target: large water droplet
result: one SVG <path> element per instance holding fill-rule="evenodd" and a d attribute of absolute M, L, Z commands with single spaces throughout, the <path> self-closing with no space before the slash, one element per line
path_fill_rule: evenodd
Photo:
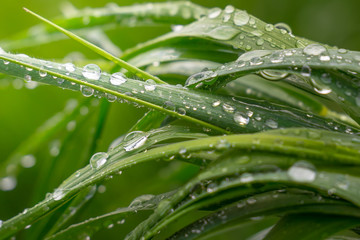
<path fill-rule="evenodd" d="M 101 75 L 101 71 L 100 67 L 95 64 L 88 64 L 83 68 L 82 75 L 86 78 L 90 80 L 99 80 Z"/>
<path fill-rule="evenodd" d="M 118 72 L 113 74 L 112 74 L 110 78 L 110 83 L 113 85 L 117 86 L 122 84 L 126 82 L 127 80 L 124 74 L 120 72 Z"/>
<path fill-rule="evenodd" d="M 311 44 L 307 46 L 303 50 L 305 54 L 312 56 L 317 56 L 325 52 L 326 50 L 327 49 L 323 46 L 318 44 Z"/>
<path fill-rule="evenodd" d="M 280 80 L 285 78 L 290 74 L 285 72 L 274 70 L 264 70 L 260 72 L 260 75 L 265 78 L 269 80 L 275 81 Z"/>
<path fill-rule="evenodd" d="M 107 162 L 107 158 L 109 157 L 107 153 L 103 152 L 98 152 L 93 155 L 90 160 L 90 164 L 93 169 L 97 169 L 101 167 Z"/>
<path fill-rule="evenodd" d="M 124 141 L 124 145 L 123 147 L 125 151 L 129 152 L 137 149 L 144 145 L 148 137 L 148 134 L 142 131 L 134 131 L 126 135 L 123 141 Z"/>
<path fill-rule="evenodd" d="M 234 15 L 234 19 L 233 20 L 235 25 L 239 26 L 243 26 L 243 25 L 247 24 L 250 18 L 247 12 L 245 11 L 241 11 L 237 10 Z"/>
<path fill-rule="evenodd" d="M 298 162 L 297 162 L 288 169 L 288 176 L 293 180 L 299 182 L 312 182 L 315 180 L 316 176 L 316 170 L 314 166 L 310 163 L 306 161 L 300 161 Z"/>
<path fill-rule="evenodd" d="M 249 116 L 243 113 L 239 112 L 235 112 L 234 117 L 234 121 L 238 124 L 242 126 L 247 125 L 249 122 Z"/>

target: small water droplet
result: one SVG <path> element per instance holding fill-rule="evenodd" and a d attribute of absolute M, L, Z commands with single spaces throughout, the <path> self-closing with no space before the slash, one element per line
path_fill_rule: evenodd
<path fill-rule="evenodd" d="M 56 201 L 60 200 L 64 197 L 65 193 L 64 193 L 63 189 L 59 188 L 57 189 L 56 189 L 52 195 L 52 198 Z"/>
<path fill-rule="evenodd" d="M 208 15 L 209 16 L 207 17 L 212 19 L 217 17 L 221 14 L 222 10 L 219 8 L 214 8 L 210 10 Z"/>
<path fill-rule="evenodd" d="M 26 82 L 28 82 L 32 81 L 32 77 L 29 75 L 25 75 L 25 77 L 24 77 Z"/>
<path fill-rule="evenodd" d="M 72 73 L 73 72 L 75 72 L 76 68 L 74 64 L 70 63 L 66 63 L 63 65 L 65 68 L 65 70 Z"/>
<path fill-rule="evenodd" d="M 249 120 L 249 116 L 243 113 L 239 112 L 235 112 L 234 117 L 234 121 L 241 126 L 244 126 L 248 124 L 250 119 Z"/>
<path fill-rule="evenodd" d="M 330 56 L 326 55 L 323 55 L 319 57 L 319 60 L 323 62 L 327 62 L 331 60 Z"/>
<path fill-rule="evenodd" d="M 300 72 L 302 76 L 309 77 L 311 76 L 311 69 L 308 65 L 304 65 L 301 70 L 301 72 Z"/>
<path fill-rule="evenodd" d="M 101 71 L 100 67 L 95 64 L 89 64 L 85 66 L 82 71 L 82 75 L 86 78 L 90 80 L 99 80 L 101 75 Z"/>
<path fill-rule="evenodd" d="M 269 32 L 273 30 L 274 29 L 274 25 L 270 24 L 266 24 L 265 26 L 265 30 Z"/>
<path fill-rule="evenodd" d="M 312 56 L 317 56 L 325 52 L 326 50 L 327 49 L 323 46 L 318 44 L 309 44 L 311 45 L 306 46 L 303 51 L 306 54 Z"/>
<path fill-rule="evenodd" d="M 267 119 L 269 120 L 266 120 L 265 125 L 273 129 L 279 128 L 278 127 L 278 123 L 275 121 L 271 119 Z"/>
<path fill-rule="evenodd" d="M 92 168 L 93 169 L 97 169 L 103 166 L 107 161 L 107 159 L 109 156 L 107 153 L 103 152 L 98 152 L 93 155 L 90 160 L 90 164 Z"/>
<path fill-rule="evenodd" d="M 274 25 L 275 27 L 281 30 L 285 30 L 285 33 L 290 33 L 291 35 L 292 31 L 289 25 L 285 23 L 278 23 Z"/>
<path fill-rule="evenodd" d="M 245 11 L 241 11 L 237 10 L 234 15 L 234 19 L 233 20 L 235 25 L 240 26 L 242 26 L 248 23 L 250 18 L 247 12 Z"/>
<path fill-rule="evenodd" d="M 81 85 L 80 88 L 80 90 L 83 96 L 88 97 L 92 96 L 94 93 L 94 89 L 91 88 L 87 86 Z"/>
<path fill-rule="evenodd" d="M 156 88 L 155 81 L 151 79 L 147 79 L 149 80 L 146 80 L 146 83 L 144 87 L 146 91 L 154 91 Z"/>
<path fill-rule="evenodd" d="M 233 13 L 235 9 L 234 6 L 230 5 L 227 5 L 224 10 L 225 12 L 229 14 Z"/>
<path fill-rule="evenodd" d="M 124 74 L 120 72 L 116 72 L 118 73 L 113 73 L 110 78 L 110 83 L 113 85 L 117 86 L 122 84 L 126 82 L 127 80 Z"/>
<path fill-rule="evenodd" d="M 39 76 L 42 77 L 46 77 L 47 76 L 47 72 L 43 71 L 44 70 L 39 70 Z"/>
<path fill-rule="evenodd" d="M 126 135 L 123 141 L 124 141 L 124 147 L 123 145 L 124 150 L 128 152 L 131 151 L 135 150 L 143 146 L 145 143 L 148 137 L 148 134 L 142 131 L 134 131 Z"/>
<path fill-rule="evenodd" d="M 315 180 L 316 176 L 316 170 L 314 166 L 310 163 L 306 161 L 298 161 L 289 168 L 287 174 L 288 172 L 288 176 L 293 180 L 297 182 L 312 182 Z"/>
<path fill-rule="evenodd" d="M 218 100 L 212 103 L 213 108 L 214 107 L 216 107 L 220 105 L 222 103 L 220 102 L 222 101 Z"/>
<path fill-rule="evenodd" d="M 30 154 L 28 155 L 26 155 L 21 158 L 21 165 L 25 168 L 29 168 L 33 167 L 36 163 L 36 160 L 34 156 Z"/>
<path fill-rule="evenodd" d="M 225 102 L 222 106 L 224 111 L 229 113 L 233 113 L 235 109 L 234 108 L 234 107 L 228 104 L 225 104 Z"/>
<path fill-rule="evenodd" d="M 10 191 L 14 189 L 15 189 L 16 185 L 17 185 L 17 181 L 15 177 L 11 176 L 6 176 L 8 177 L 5 177 L 1 179 L 0 180 L 0 190 L 5 191 Z"/>

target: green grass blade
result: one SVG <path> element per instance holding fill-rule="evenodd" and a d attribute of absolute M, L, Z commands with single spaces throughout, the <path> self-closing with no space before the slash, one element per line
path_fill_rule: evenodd
<path fill-rule="evenodd" d="M 267 240 L 275 240 L 289 239 L 300 240 L 326 239 L 336 233 L 342 230 L 348 229 L 355 226 L 360 224 L 360 219 L 352 217 L 344 216 L 325 215 L 319 214 L 292 214 L 282 218 L 269 233 L 265 238 Z"/>
<path fill-rule="evenodd" d="M 138 76 L 144 79 L 153 79 L 156 83 L 167 84 L 158 78 L 146 72 L 145 72 L 138 68 L 129 64 L 126 62 L 109 53 L 97 46 L 91 43 L 71 32 L 59 26 L 48 20 L 29 10 L 25 8 L 24 9 L 25 11 L 31 14 L 39 19 L 44 22 L 52 26 L 69 37 L 78 42 L 107 59 L 124 68 Z"/>

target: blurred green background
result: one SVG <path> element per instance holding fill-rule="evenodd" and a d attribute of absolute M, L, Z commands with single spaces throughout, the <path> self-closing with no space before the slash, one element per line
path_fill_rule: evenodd
<path fill-rule="evenodd" d="M 198 0 L 193 2 L 210 7 L 224 7 L 230 3 L 238 8 L 243 9 L 266 22 L 273 23 L 283 22 L 289 24 L 294 34 L 324 43 L 354 50 L 360 50 L 360 31 L 359 27 L 360 17 L 358 11 L 360 4 L 359 0 L 304 0 L 300 1 L 280 0 L 255 0 L 247 1 L 235 0 L 231 1 L 207 0 Z M 48 86 L 41 86 L 33 90 L 14 88 L 12 82 L 1 79 L 0 84 L 0 161 L 4 159 L 28 136 L 48 118 L 62 109 L 69 98 L 84 99 L 79 93 L 71 92 Z M 147 172 L 143 173 L 141 168 L 130 169 L 120 177 L 106 183 L 106 192 L 98 194 L 89 207 L 90 211 L 83 213 L 82 219 L 104 213 L 126 205 L 139 194 L 158 193 L 172 189 L 177 186 L 170 186 L 166 189 L 160 189 L 156 186 L 146 185 L 153 179 L 165 179 L 172 174 L 180 183 L 185 180 L 196 170 L 190 166 L 173 163 L 156 163 L 147 165 Z M 23 11 L 21 7 L 26 7 L 50 19 L 60 15 L 63 0 L 1 0 L 0 17 L 0 39 L 7 38 L 40 22 Z M 98 151 L 106 151 L 109 144 L 117 137 L 125 133 L 145 111 L 126 104 L 113 103 L 99 144 Z M 18 180 L 18 187 L 12 192 L 0 192 L 0 206 L 7 206 L 0 208 L 0 219 L 4 220 L 16 214 L 34 203 L 31 198 L 32 184 L 32 177 L 36 171 L 36 168 L 23 171 Z M 123 50 L 170 30 L 169 26 L 160 26 L 147 28 L 124 28 L 112 31 L 110 35 L 113 41 Z M 44 45 L 20 51 L 31 56 L 47 59 L 59 59 L 74 51 L 80 51 L 90 58 L 98 58 L 95 54 L 70 40 L 66 40 L 51 44 Z M 93 7 L 101 7 L 107 4 L 106 0 L 76 0 L 70 1 L 76 8 Z M 131 1 L 123 0 L 115 3 L 122 5 L 127 5 L 149 1 Z M 106 198 L 117 199 L 105 205 L 103 203 Z M 117 230 L 112 230 L 105 233 L 111 235 L 109 232 Z M 184 174 L 184 167 L 188 175 Z M 141 180 L 137 177 L 142 174 Z"/>

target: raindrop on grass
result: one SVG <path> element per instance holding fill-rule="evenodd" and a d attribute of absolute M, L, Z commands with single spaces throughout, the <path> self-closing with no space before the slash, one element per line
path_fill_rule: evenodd
<path fill-rule="evenodd" d="M 30 154 L 28 155 L 26 155 L 21 158 L 21 165 L 25 168 L 30 168 L 34 166 L 36 162 L 36 160 L 34 156 Z"/>
<path fill-rule="evenodd" d="M 318 44 L 311 44 L 307 46 L 303 50 L 305 54 L 312 56 L 317 56 L 325 52 L 326 50 L 327 49 L 323 46 Z"/>
<path fill-rule="evenodd" d="M 151 79 L 147 79 L 149 80 L 146 80 L 146 85 L 144 87 L 146 91 L 154 91 L 156 88 L 155 81 Z"/>
<path fill-rule="evenodd" d="M 86 78 L 90 80 L 99 80 L 101 75 L 101 71 L 100 67 L 95 64 L 88 64 L 83 68 L 82 75 Z"/>
<path fill-rule="evenodd" d="M 122 84 L 126 82 L 127 80 L 124 74 L 120 72 L 118 72 L 113 74 L 112 74 L 110 78 L 110 83 L 113 85 L 117 86 Z"/>
<path fill-rule="evenodd" d="M 229 113 L 233 113 L 235 109 L 234 108 L 234 107 L 228 104 L 225 104 L 225 102 L 222 106 L 224 111 Z"/>
<path fill-rule="evenodd" d="M 208 16 L 208 17 L 212 19 L 217 17 L 221 14 L 222 10 L 219 8 L 214 8 L 210 10 Z"/>
<path fill-rule="evenodd" d="M 75 71 L 76 69 L 75 65 L 71 63 L 66 63 L 62 66 L 64 66 L 66 71 L 71 72 L 71 73 Z"/>
<path fill-rule="evenodd" d="M 236 112 L 234 115 L 234 121 L 241 126 L 244 126 L 248 124 L 249 122 L 249 117 L 247 115 L 240 112 Z"/>
<path fill-rule="evenodd" d="M 88 97 L 92 96 L 94 93 L 94 89 L 90 88 L 91 87 L 81 85 L 80 88 L 80 90 L 83 96 Z"/>
<path fill-rule="evenodd" d="M 101 167 L 107 162 L 107 158 L 109 157 L 107 153 L 103 152 L 98 152 L 93 155 L 90 160 L 90 164 L 92 168 L 93 169 L 97 169 Z"/>
<path fill-rule="evenodd" d="M 63 189 L 59 188 L 55 190 L 52 196 L 52 198 L 56 201 L 60 200 L 64 197 L 65 193 L 64 193 Z"/>
<path fill-rule="evenodd" d="M 124 146 L 123 147 L 125 151 L 129 152 L 137 149 L 144 145 L 148 137 L 148 134 L 142 131 L 134 131 L 126 135 L 123 141 L 124 142 Z"/>
<path fill-rule="evenodd" d="M 39 76 L 42 77 L 46 77 L 47 76 L 47 72 L 43 71 L 44 70 L 39 70 Z"/>
<path fill-rule="evenodd" d="M 242 26 L 248 23 L 250 18 L 247 12 L 245 11 L 239 11 L 237 10 L 234 15 L 234 19 L 233 20 L 235 25 L 240 26 Z"/>
<path fill-rule="evenodd" d="M 266 120 L 265 125 L 273 129 L 279 128 L 278 127 L 278 123 L 275 121 L 271 119 L 267 119 L 269 120 Z"/>
<path fill-rule="evenodd" d="M 289 168 L 287 173 L 289 177 L 293 180 L 297 182 L 312 182 L 315 180 L 316 176 L 316 170 L 314 166 L 310 163 L 306 161 L 299 161 L 297 162 Z"/>
<path fill-rule="evenodd" d="M 1 179 L 0 180 L 0 190 L 5 191 L 9 191 L 13 190 L 16 186 L 17 185 L 17 181 L 15 177 L 11 176 L 6 176 L 8 177 L 5 177 Z"/>

